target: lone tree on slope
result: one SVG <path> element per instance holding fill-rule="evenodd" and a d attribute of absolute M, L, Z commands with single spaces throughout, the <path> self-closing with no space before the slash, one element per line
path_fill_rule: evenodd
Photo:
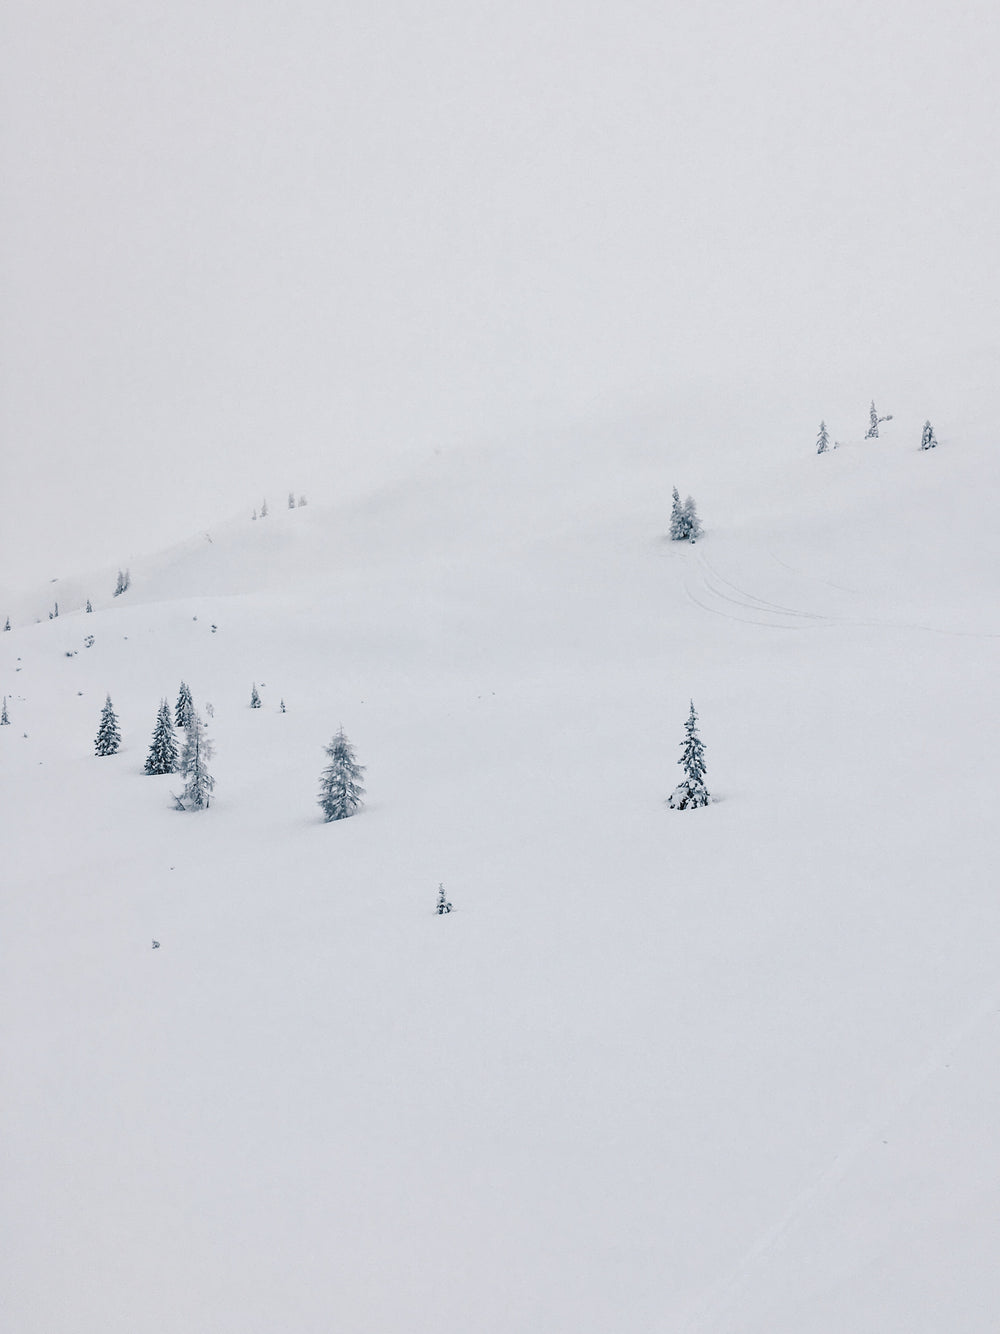
<path fill-rule="evenodd" d="M 178 747 L 169 707 L 165 698 L 160 705 L 149 751 L 145 764 L 145 772 L 150 775 L 161 775 L 176 772 L 178 763 Z"/>
<path fill-rule="evenodd" d="M 179 809 L 201 810 L 208 808 L 215 781 L 208 771 L 207 765 L 214 755 L 214 748 L 207 735 L 207 726 L 193 709 L 186 729 L 185 742 L 181 760 L 181 771 L 186 781 L 181 797 L 174 797 Z"/>
<path fill-rule="evenodd" d="M 10 725 L 10 721 L 7 709 L 7 698 L 5 695 L 2 700 L 2 708 L 0 708 L 0 726 Z"/>
<path fill-rule="evenodd" d="M 921 450 L 927 450 L 937 447 L 937 442 L 933 428 L 929 420 L 927 420 L 924 425 L 922 433 Z"/>
<path fill-rule="evenodd" d="M 330 745 L 323 749 L 332 762 L 323 770 L 318 801 L 328 822 L 353 816 L 361 808 L 365 790 L 361 782 L 365 769 L 357 763 L 354 750 L 341 726 Z"/>
<path fill-rule="evenodd" d="M 443 884 L 439 884 L 438 899 L 436 907 L 436 911 L 437 915 L 442 915 L 453 911 L 453 907 L 451 903 L 447 901 Z"/>
<path fill-rule="evenodd" d="M 130 586 L 130 576 L 128 570 L 123 571 L 119 568 L 116 585 L 113 596 L 117 597 L 124 593 Z"/>
<path fill-rule="evenodd" d="M 185 729 L 194 713 L 193 698 L 189 687 L 183 680 L 180 685 L 178 697 L 175 707 L 174 719 L 175 725 L 178 729 Z"/>
<path fill-rule="evenodd" d="M 692 700 L 688 718 L 685 724 L 686 737 L 682 743 L 683 753 L 678 761 L 683 767 L 685 778 L 669 797 L 669 804 L 671 808 L 680 810 L 708 806 L 710 795 L 704 783 L 705 772 L 704 745 L 699 736 L 697 726 L 697 716 Z"/>
<path fill-rule="evenodd" d="M 817 439 L 817 446 L 816 451 L 818 455 L 829 451 L 829 436 L 825 421 L 821 421 L 819 432 Z"/>
<path fill-rule="evenodd" d="M 114 712 L 110 695 L 108 695 L 102 711 L 99 727 L 95 742 L 95 752 L 97 756 L 105 756 L 115 754 L 119 749 L 121 741 L 121 734 L 117 718 Z"/>
<path fill-rule="evenodd" d="M 250 699 L 250 707 L 253 709 L 261 709 L 261 699 L 255 683 L 252 686 L 252 691 Z"/>

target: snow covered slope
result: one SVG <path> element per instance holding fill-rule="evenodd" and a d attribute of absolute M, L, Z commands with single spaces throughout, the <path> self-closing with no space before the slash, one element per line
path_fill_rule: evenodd
<path fill-rule="evenodd" d="M 935 1334 L 996 1329 L 1000 1235 L 1000 988 L 995 841 L 1000 488 L 991 440 L 953 439 L 926 455 L 903 427 L 829 453 L 684 470 L 682 451 L 596 442 L 437 460 L 409 482 L 345 509 L 319 505 L 231 523 L 133 567 L 130 592 L 80 611 L 89 580 L 64 585 L 60 617 L 0 633 L 0 683 L 13 724 L 0 730 L 4 822 L 2 906 L 4 1325 L 16 1334 L 609 1334 L 610 1330 L 796 1334 Z M 141 772 L 161 696 L 173 701 L 182 678 L 212 714 L 217 797 L 204 814 L 173 810 L 177 780 Z M 323 747 L 342 723 L 367 768 L 368 806 L 357 819 L 323 825 L 316 802 Z M 699 812 L 666 809 L 690 698 L 700 713 L 714 804 Z M 696 547 L 664 540 L 671 485 L 695 493 L 707 535 Z M 95 759 L 92 740 L 109 691 L 125 733 L 120 755 Z M 442 880 L 456 912 L 433 914 Z"/>

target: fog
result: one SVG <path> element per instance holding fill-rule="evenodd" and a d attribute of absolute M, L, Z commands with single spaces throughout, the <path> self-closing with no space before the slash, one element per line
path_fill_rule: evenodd
<path fill-rule="evenodd" d="M 808 449 L 821 418 L 856 402 L 859 431 L 872 395 L 960 428 L 997 396 L 997 18 L 986 4 L 856 3 L 822 10 L 794 3 L 433 3 L 91 2 L 10 0 L 0 34 L 5 188 L 0 209 L 2 404 L 1 585 L 14 586 L 129 557 L 292 490 L 332 501 L 417 467 L 435 452 L 482 445 L 543 448 L 549 435 L 624 423 L 704 454 L 722 430 Z"/>

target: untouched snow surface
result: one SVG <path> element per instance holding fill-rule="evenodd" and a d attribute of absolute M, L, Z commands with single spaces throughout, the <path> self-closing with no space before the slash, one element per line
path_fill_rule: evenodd
<path fill-rule="evenodd" d="M 918 427 L 752 470 L 746 460 L 694 476 L 656 453 L 585 444 L 560 456 L 441 457 L 419 477 L 345 510 L 319 504 L 228 525 L 132 568 L 131 591 L 111 600 L 113 576 L 62 584 L 60 619 L 44 620 L 48 585 L 0 643 L 0 682 L 13 724 L 0 730 L 4 793 L 2 942 L 3 1326 L 15 1334 L 604 1334 L 653 1331 L 743 1334 L 933 1334 L 995 1330 L 1000 1303 L 1000 968 L 995 844 L 1000 490 L 993 441 L 953 440 L 920 455 Z M 141 772 L 161 696 L 173 702 L 182 677 L 214 712 L 216 798 L 205 814 L 171 809 L 180 780 Z M 368 807 L 357 819 L 323 825 L 316 802 L 324 746 L 342 723 L 367 768 Z M 699 710 L 714 804 L 699 812 L 667 810 L 690 698 Z M 665 539 L 671 485 L 695 493 L 707 537 L 695 547 Z M 120 755 L 95 759 L 92 740 L 109 691 L 125 734 Z M 439 881 L 456 911 L 434 915 Z"/>

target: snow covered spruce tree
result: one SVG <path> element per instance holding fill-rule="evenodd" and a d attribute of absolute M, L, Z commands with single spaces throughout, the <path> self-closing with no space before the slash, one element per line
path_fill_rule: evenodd
<path fill-rule="evenodd" d="M 671 540 L 684 540 L 686 537 L 684 511 L 678 490 L 675 486 L 672 491 L 672 506 L 670 519 L 669 534 Z"/>
<path fill-rule="evenodd" d="M 7 698 L 5 695 L 2 700 L 2 708 L 0 708 L 0 726 L 10 725 L 10 721 L 7 709 Z"/>
<path fill-rule="evenodd" d="M 703 534 L 693 498 L 689 495 L 682 504 L 677 488 L 674 486 L 672 493 L 672 506 L 669 531 L 670 540 L 694 542 Z"/>
<path fill-rule="evenodd" d="M 165 698 L 160 705 L 149 751 L 145 764 L 145 772 L 150 775 L 161 775 L 176 772 L 178 760 L 178 747 L 169 707 Z"/>
<path fill-rule="evenodd" d="M 879 438 L 879 424 L 892 420 L 892 414 L 879 416 L 873 399 L 870 406 L 870 423 L 865 438 Z"/>
<path fill-rule="evenodd" d="M 253 683 L 250 701 L 250 707 L 253 709 L 261 709 L 261 699 L 255 683 Z"/>
<path fill-rule="evenodd" d="M 193 698 L 189 687 L 183 680 L 180 685 L 178 697 L 175 707 L 174 718 L 175 726 L 179 729 L 185 729 L 194 713 Z"/>
<path fill-rule="evenodd" d="M 329 745 L 323 749 L 332 762 L 322 771 L 321 786 L 318 800 L 327 822 L 352 816 L 362 807 L 362 799 L 366 792 L 361 781 L 365 769 L 357 763 L 354 750 L 341 727 Z"/>
<path fill-rule="evenodd" d="M 287 502 L 287 506 L 289 509 L 293 509 L 296 507 L 294 494 L 291 492 L 289 492 Z"/>
<path fill-rule="evenodd" d="M 99 728 L 95 742 L 95 752 L 97 756 L 105 756 L 115 754 L 120 749 L 121 735 L 117 718 L 114 712 L 110 695 L 108 695 L 102 711 Z"/>
<path fill-rule="evenodd" d="M 93 614 L 93 609 L 92 604 L 90 599 L 88 598 L 86 602 L 85 612 L 88 614 Z"/>
<path fill-rule="evenodd" d="M 207 735 L 207 726 L 193 709 L 186 728 L 184 746 L 181 758 L 180 770 L 186 782 L 181 796 L 174 798 L 179 809 L 199 810 L 208 808 L 215 781 L 208 771 L 207 765 L 214 755 L 214 748 Z"/>
<path fill-rule="evenodd" d="M 824 421 L 821 421 L 819 432 L 817 439 L 817 446 L 816 451 L 818 455 L 829 451 L 829 435 Z"/>
<path fill-rule="evenodd" d="M 927 450 L 937 447 L 937 442 L 933 428 L 929 420 L 927 420 L 924 425 L 922 433 L 921 450 Z"/>
<path fill-rule="evenodd" d="M 697 716 L 692 700 L 688 718 L 685 724 L 685 740 L 681 743 L 683 750 L 682 757 L 678 761 L 683 767 L 685 778 L 670 796 L 669 801 L 671 808 L 680 810 L 708 806 L 710 795 L 705 785 L 704 745 L 699 736 L 697 726 Z"/>
<path fill-rule="evenodd" d="M 115 590 L 113 596 L 118 597 L 130 588 L 130 576 L 128 570 L 123 571 L 119 568 Z"/>
<path fill-rule="evenodd" d="M 5 618 L 5 623 L 3 629 L 5 632 L 11 630 L 9 615 Z"/>
<path fill-rule="evenodd" d="M 443 884 L 439 884 L 438 898 L 436 908 L 436 914 L 441 915 L 454 911 L 451 903 L 447 901 Z"/>

